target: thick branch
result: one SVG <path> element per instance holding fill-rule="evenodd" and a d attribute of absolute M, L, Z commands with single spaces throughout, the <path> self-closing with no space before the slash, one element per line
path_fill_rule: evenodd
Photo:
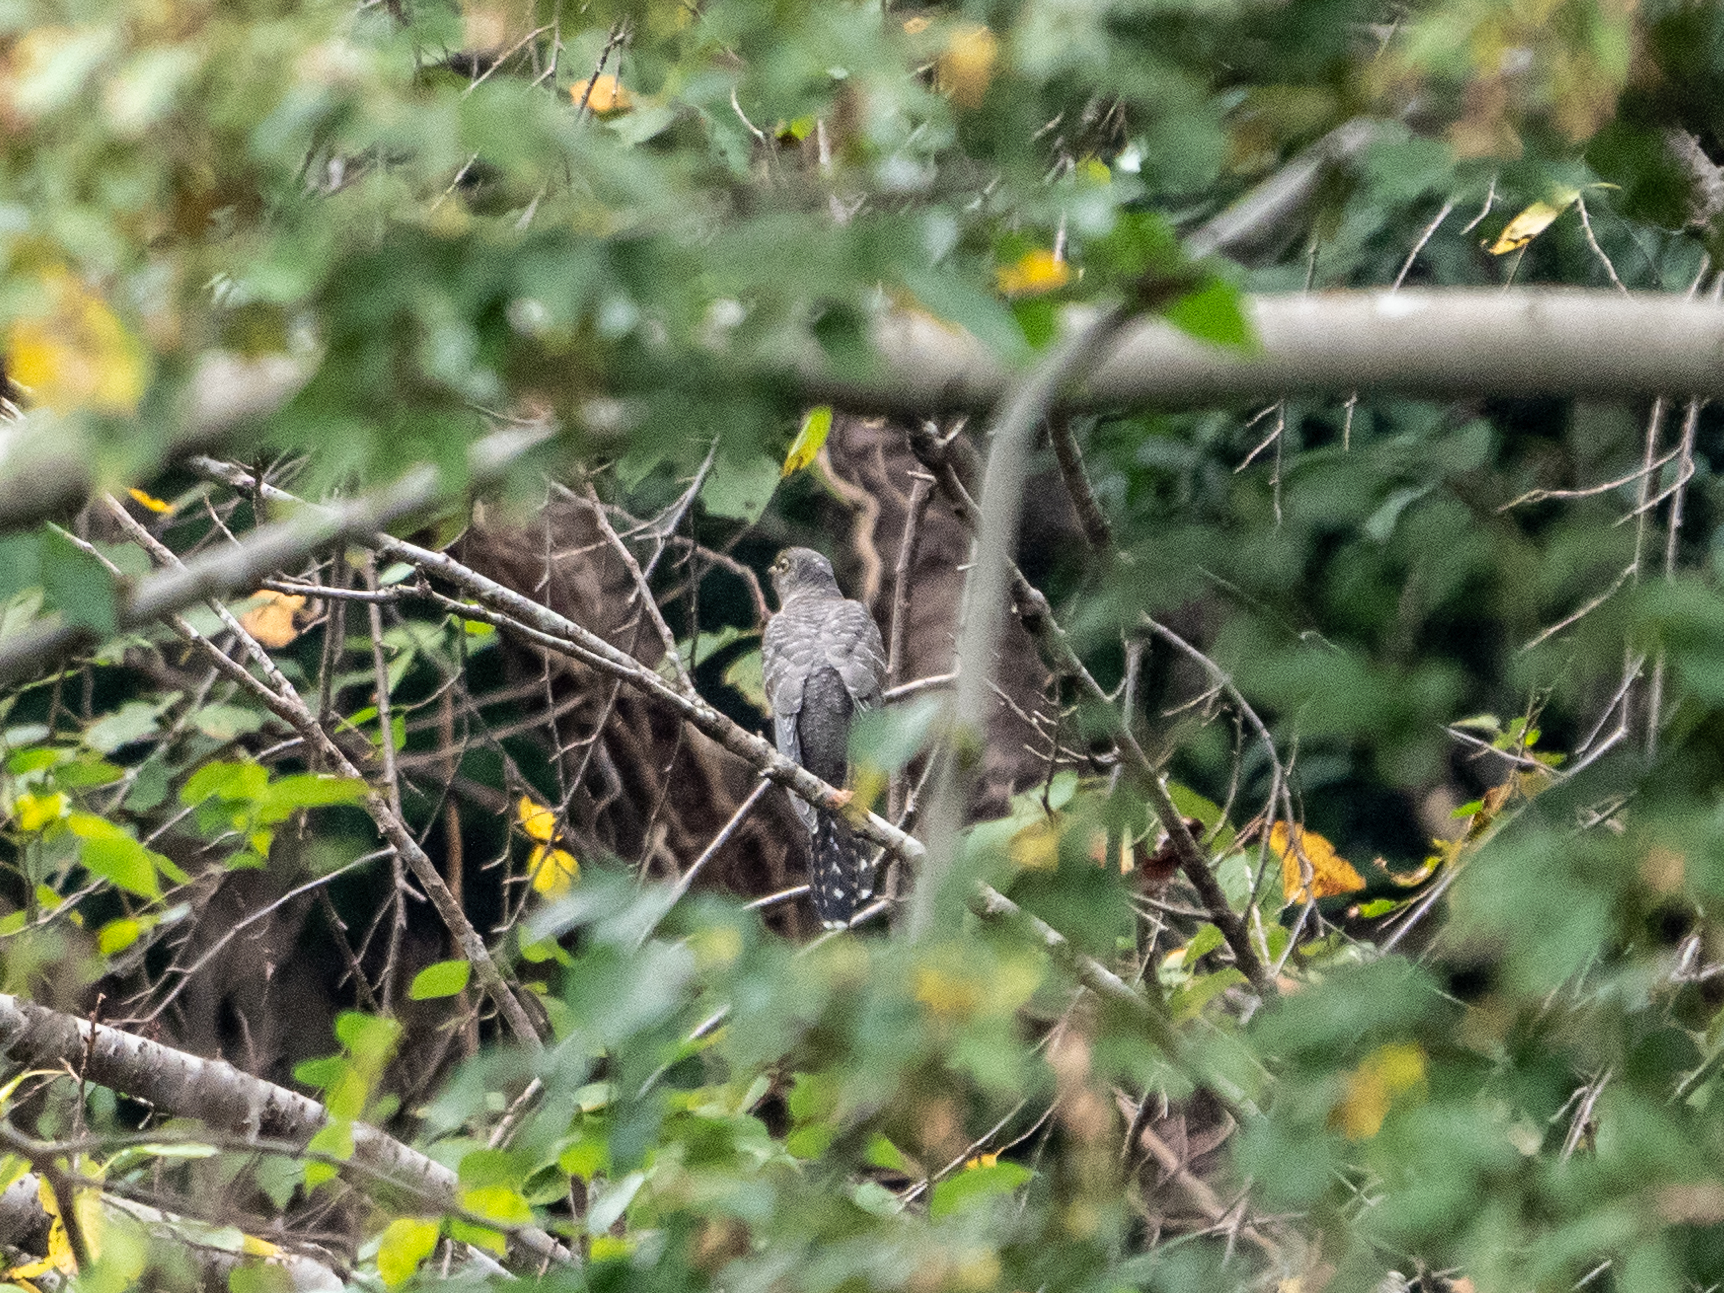
<path fill-rule="evenodd" d="M 943 872 L 956 850 L 968 788 L 993 704 L 994 657 L 1014 568 L 1012 561 L 1034 433 L 1068 384 L 1081 378 L 1126 320 L 1125 308 L 1115 305 L 1087 317 L 1009 388 L 989 428 L 990 447 L 975 526 L 975 545 L 965 580 L 956 655 L 961 664 L 949 733 L 955 757 L 942 763 L 928 815 L 929 863 L 915 885 L 906 931 L 911 940 L 926 936 L 932 928 Z"/>
<path fill-rule="evenodd" d="M 48 1009 L 13 996 L 0 994 L 0 1049 L 14 1062 L 37 1068 L 64 1068 L 85 1074 L 89 1081 L 150 1103 L 161 1114 L 194 1118 L 213 1128 L 246 1137 L 305 1145 L 330 1120 L 327 1111 L 314 1100 L 240 1071 L 221 1061 L 207 1060 L 119 1030 Z M 372 1194 L 379 1174 L 408 1197 L 438 1210 L 456 1206 L 457 1174 L 366 1123 L 353 1124 L 354 1163 L 370 1171 L 353 1173 L 350 1184 Z M 512 1234 L 520 1248 L 539 1260 L 573 1261 L 567 1249 L 543 1231 L 525 1228 Z"/>
<path fill-rule="evenodd" d="M 1261 345 L 1252 351 L 1222 348 L 1197 340 L 1154 318 L 1124 328 L 1088 377 L 1058 402 L 1068 409 L 1212 407 L 1306 395 L 1393 392 L 1443 399 L 1542 394 L 1617 398 L 1673 392 L 1724 397 L 1724 308 L 1676 295 L 1558 288 L 1337 291 L 1245 299 Z M 881 319 L 875 334 L 880 366 L 867 381 L 838 380 L 816 361 L 804 367 L 801 384 L 807 398 L 910 417 L 995 406 L 1014 376 L 975 339 L 927 316 L 895 313 Z M 1067 316 L 1068 331 L 1092 314 L 1075 306 Z"/>

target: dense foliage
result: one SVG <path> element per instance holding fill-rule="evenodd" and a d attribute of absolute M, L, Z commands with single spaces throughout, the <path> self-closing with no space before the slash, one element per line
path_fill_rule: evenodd
<path fill-rule="evenodd" d="M 907 407 L 880 374 L 875 329 L 905 319 L 976 338 L 1006 374 L 1046 372 L 1071 303 L 1159 315 L 1208 347 L 1251 354 L 1250 294 L 1560 285 L 1717 298 L 1724 6 L 1615 0 L 1025 0 L 1019 5 L 513 0 L 0 0 L 0 944 L 5 1280 L 37 1287 L 486 1284 L 772 1293 L 1112 1293 L 1126 1289 L 1710 1289 L 1724 1279 L 1724 1014 L 1724 624 L 1719 425 L 1698 400 L 1420 399 L 1390 391 L 1178 410 L 1043 407 L 1016 555 L 1024 577 L 996 659 L 961 661 L 999 684 L 987 733 L 952 726 L 944 695 L 983 490 L 989 408 Z M 854 931 L 818 934 L 800 895 L 805 841 L 771 761 L 760 683 L 761 572 L 786 542 L 823 548 L 890 638 L 901 699 L 857 730 L 852 802 L 917 831 L 946 806 L 967 828 L 917 845 L 876 822 L 894 888 Z M 942 887 L 931 930 L 902 919 L 919 882 Z"/>

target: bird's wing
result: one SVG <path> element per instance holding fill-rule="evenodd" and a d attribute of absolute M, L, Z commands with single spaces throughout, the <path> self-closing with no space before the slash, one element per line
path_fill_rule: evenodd
<path fill-rule="evenodd" d="M 775 743 L 781 755 L 796 763 L 803 763 L 797 726 L 807 680 L 819 643 L 818 627 L 805 624 L 800 617 L 780 612 L 769 621 L 762 642 L 763 685 L 774 720 Z M 799 818 L 812 830 L 815 823 L 815 809 L 793 794 L 791 800 Z"/>
<path fill-rule="evenodd" d="M 774 716 L 793 718 L 799 712 L 811 660 L 805 628 L 790 614 L 781 612 L 768 622 L 762 641 L 762 662 L 763 684 L 769 707 Z"/>
<path fill-rule="evenodd" d="M 874 708 L 880 704 L 886 672 L 886 653 L 880 632 L 871 615 L 861 603 L 849 599 L 835 604 L 829 613 L 825 627 L 826 661 L 838 671 L 858 713 Z"/>

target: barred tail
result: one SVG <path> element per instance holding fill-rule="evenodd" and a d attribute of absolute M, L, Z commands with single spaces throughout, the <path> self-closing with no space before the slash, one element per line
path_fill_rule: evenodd
<path fill-rule="evenodd" d="M 845 928 L 867 900 L 873 896 L 874 874 L 868 847 L 857 840 L 848 824 L 833 814 L 820 811 L 813 835 L 810 881 L 815 911 L 826 928 Z"/>

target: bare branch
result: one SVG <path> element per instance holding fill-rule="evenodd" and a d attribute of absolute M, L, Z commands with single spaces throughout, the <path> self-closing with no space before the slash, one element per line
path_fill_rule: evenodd
<path fill-rule="evenodd" d="M 1440 399 L 1543 394 L 1619 398 L 1681 390 L 1710 398 L 1723 395 L 1724 308 L 1672 294 L 1541 287 L 1346 291 L 1245 298 L 1259 344 L 1251 349 L 1226 348 L 1198 340 L 1157 319 L 1143 319 L 1123 329 L 1089 377 L 1054 403 L 1067 410 L 1230 406 L 1297 396 L 1391 391 Z M 804 396 L 856 409 L 916 417 L 992 407 L 1002 399 L 1014 375 L 977 340 L 929 317 L 895 312 L 880 318 L 874 333 L 879 362 L 867 380 L 839 379 L 814 358 L 800 372 Z M 1066 314 L 1067 336 L 1093 314 L 1074 306 Z"/>
<path fill-rule="evenodd" d="M 317 549 L 368 534 L 424 509 L 442 495 L 438 470 L 423 464 L 380 493 L 322 507 L 305 509 L 290 519 L 261 526 L 236 545 L 213 549 L 141 580 L 119 608 L 117 620 L 121 629 L 143 626 L 205 599 L 253 589 L 264 575 L 292 566 Z M 68 652 L 93 643 L 97 636 L 88 626 L 71 624 L 56 615 L 0 641 L 0 683 L 16 681 Z M 552 435 L 549 429 L 498 432 L 477 443 L 470 456 L 470 471 L 475 481 L 490 478 Z"/>

